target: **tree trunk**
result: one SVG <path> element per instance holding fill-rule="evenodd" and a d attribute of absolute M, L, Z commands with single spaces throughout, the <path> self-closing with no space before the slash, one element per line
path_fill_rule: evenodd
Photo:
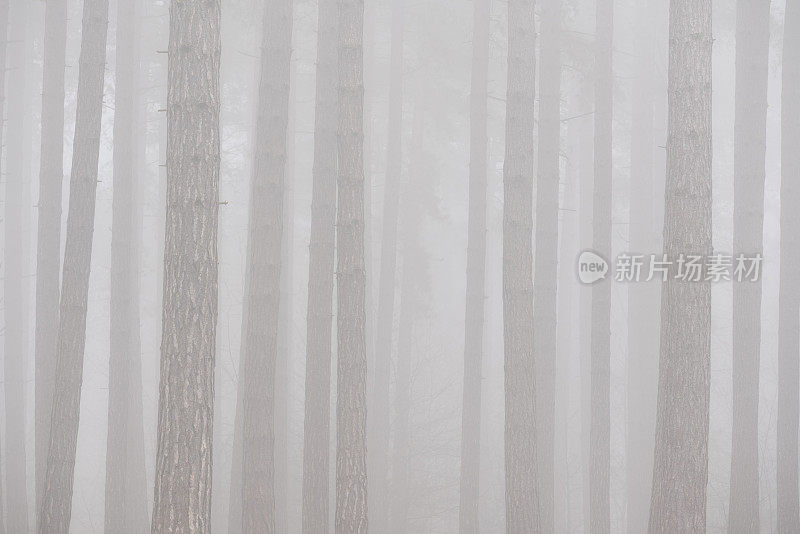
<path fill-rule="evenodd" d="M 710 381 L 710 282 L 689 282 L 673 279 L 676 272 L 674 263 L 669 278 L 663 286 L 661 312 L 661 340 L 653 482 L 649 528 L 650 532 L 701 532 L 705 531 Z M 667 176 L 664 231 L 664 254 L 674 261 L 681 254 L 709 255 L 712 250 L 711 205 L 712 201 L 711 172 L 712 155 L 711 86 L 712 63 L 711 0 L 672 0 L 670 11 L 669 112 L 667 151 Z"/>
<path fill-rule="evenodd" d="M 473 15 L 473 40 L 470 103 L 470 148 L 467 262 L 463 395 L 462 402 L 459 522 L 459 531 L 463 534 L 477 534 L 479 530 L 479 496 L 481 401 L 484 319 L 486 240 L 487 156 L 488 151 L 487 128 L 487 106 L 490 20 L 491 0 L 475 0 Z"/>
<path fill-rule="evenodd" d="M 58 330 L 58 308 L 60 285 L 59 272 L 60 260 L 63 166 L 65 77 L 65 60 L 67 21 L 67 0 L 52 0 L 45 3 L 41 131 L 41 152 L 39 180 L 36 297 L 35 354 L 35 477 L 37 512 L 42 499 L 48 453 Z"/>
<path fill-rule="evenodd" d="M 30 173 L 27 161 L 30 148 L 27 101 L 26 73 L 29 61 L 27 28 L 29 7 L 27 0 L 16 0 L 11 3 L 10 18 L 13 22 L 8 36 L 9 42 L 7 66 L 11 74 L 8 81 L 8 94 L 7 131 L 12 134 L 7 137 L 4 210 L 3 299 L 5 324 L 4 341 L 5 437 L 6 471 L 6 501 L 8 509 L 7 525 L 9 532 L 28 532 L 26 461 L 25 403 L 25 372 L 27 365 L 27 301 L 24 289 L 27 247 L 24 235 L 25 223 Z"/>
<path fill-rule="evenodd" d="M 275 382 L 280 291 L 284 182 L 289 99 L 292 15 L 292 0 L 275 0 L 266 3 L 264 13 L 260 92 L 258 100 L 248 231 L 248 279 L 245 285 L 248 289 L 242 377 L 243 410 L 242 491 L 242 527 L 244 532 L 275 532 L 274 464 Z"/>
<path fill-rule="evenodd" d="M 219 127 L 220 0 L 185 0 L 171 3 L 167 99 L 169 149 L 167 156 L 167 205 L 165 238 L 161 366 L 154 502 L 152 532 L 208 532 L 210 528 L 215 342 L 217 311 L 217 237 L 219 164 Z"/>
<path fill-rule="evenodd" d="M 506 531 L 511 532 L 539 532 L 539 511 L 535 422 L 535 371 L 531 325 L 533 321 L 532 245 L 532 192 L 534 164 L 535 30 L 533 0 L 508 0 L 508 75 L 506 109 L 506 141 L 504 171 L 503 262 L 503 295 L 505 370 L 505 477 Z"/>
<path fill-rule="evenodd" d="M 337 249 L 337 405 L 336 500 L 335 529 L 338 534 L 367 532 L 368 517 L 367 504 L 366 429 L 367 408 L 366 395 L 365 299 L 363 128 L 363 0 L 339 0 L 338 53 L 338 160 Z"/>
<path fill-rule="evenodd" d="M 554 491 L 555 382 L 557 337 L 558 230 L 560 158 L 560 77 L 561 73 L 560 40 L 561 8 L 559 0 L 543 0 L 541 10 L 541 28 L 539 90 L 538 172 L 536 194 L 536 233 L 533 328 L 534 332 L 534 356 L 536 368 L 536 417 L 540 512 L 540 528 L 542 532 L 553 532 Z"/>
<path fill-rule="evenodd" d="M 114 131 L 114 158 L 111 285 L 108 429 L 106 463 L 105 506 L 105 532 L 148 532 L 148 511 L 144 473 L 143 442 L 139 441 L 143 431 L 141 400 L 141 362 L 136 362 L 140 357 L 138 259 L 139 233 L 137 201 L 139 196 L 138 151 L 142 148 L 139 142 L 139 84 L 137 10 L 135 1 L 118 3 Z M 140 443 L 142 451 L 135 450 Z"/>
<path fill-rule="evenodd" d="M 57 378 L 53 393 L 50 440 L 38 531 L 43 534 L 64 533 L 69 529 L 73 480 L 78 428 L 85 339 L 86 316 L 94 221 L 106 52 L 108 0 L 85 0 L 84 11 L 77 97 L 77 105 L 66 241 L 61 287 L 57 360 L 55 374 Z"/>
<path fill-rule="evenodd" d="M 590 480 L 590 530 L 594 533 L 610 532 L 610 374 L 611 280 L 604 280 L 592 287 L 591 364 Z M 611 257 L 612 215 L 612 124 L 613 90 L 612 48 L 613 40 L 613 0 L 596 0 L 594 158 L 593 221 L 593 250 L 608 261 Z"/>
<path fill-rule="evenodd" d="M 783 534 L 797 531 L 800 527 L 800 496 L 798 492 L 798 420 L 800 416 L 800 377 L 798 361 L 800 350 L 799 314 L 800 304 L 800 280 L 796 278 L 795 270 L 800 263 L 800 237 L 797 231 L 800 226 L 800 184 L 797 179 L 800 174 L 800 154 L 795 143 L 800 137 L 800 2 L 791 1 L 786 4 L 784 31 L 781 111 L 782 129 L 780 243 L 780 269 L 778 355 L 779 360 L 777 434 L 777 532 Z"/>
<path fill-rule="evenodd" d="M 309 265 L 304 423 L 302 528 L 304 533 L 328 532 L 329 504 L 329 471 L 331 360 L 331 351 L 336 203 L 337 147 L 336 143 L 337 107 L 336 83 L 337 53 L 337 0 L 318 0 L 318 23 L 314 146 L 311 228 L 309 251 Z"/>
<path fill-rule="evenodd" d="M 403 70 L 403 22 L 404 0 L 391 0 L 391 46 L 386 170 L 384 189 L 379 289 L 375 347 L 373 402 L 369 414 L 371 459 L 370 472 L 370 522 L 373 530 L 384 532 L 389 529 L 389 489 L 390 407 L 389 392 L 393 341 L 396 280 L 398 209 L 402 161 Z"/>
<path fill-rule="evenodd" d="M 736 32 L 736 111 L 734 135 L 734 223 L 733 254 L 763 254 L 762 236 L 763 232 L 768 71 L 770 31 L 770 2 L 762 0 L 738 0 Z M 759 528 L 759 470 L 758 463 L 759 447 L 758 424 L 760 345 L 761 341 L 761 277 L 756 281 L 733 281 L 733 354 L 731 478 L 728 527 L 730 532 L 757 532 Z"/>
<path fill-rule="evenodd" d="M 639 534 L 647 529 L 651 490 L 658 375 L 658 353 L 660 280 L 643 281 L 628 284 L 627 444 L 626 450 L 627 530 L 630 534 Z M 653 207 L 653 198 L 658 197 L 654 184 L 654 154 L 655 146 L 654 99 L 655 94 L 654 71 L 654 2 L 648 0 L 638 7 L 635 38 L 637 55 L 632 107 L 630 208 L 629 213 L 629 253 L 647 255 L 657 250 L 658 240 L 655 234 L 656 223 Z"/>
<path fill-rule="evenodd" d="M 5 107 L 5 84 L 7 57 L 7 46 L 9 34 L 9 0 L 0 0 L 0 33 L 0 65 L 0 116 L 3 116 L 3 112 Z M 4 509 L 3 505 L 2 484 L 0 482 L 0 534 L 5 534 Z M 4 129 L 0 126 L 0 146 L 2 146 Z M 0 161 L 0 170 L 2 167 L 2 161 Z"/>

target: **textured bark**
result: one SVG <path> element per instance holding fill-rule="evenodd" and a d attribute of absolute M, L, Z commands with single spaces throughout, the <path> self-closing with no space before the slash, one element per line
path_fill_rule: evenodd
<path fill-rule="evenodd" d="M 762 0 L 738 0 L 736 31 L 736 109 L 734 133 L 734 223 L 733 254 L 763 254 L 764 184 L 766 175 L 765 168 L 770 2 Z M 759 375 L 761 332 L 761 277 L 756 281 L 733 281 L 733 357 L 732 361 L 733 385 L 731 472 L 728 530 L 733 533 L 757 532 L 759 528 L 759 440 L 758 431 Z"/>
<path fill-rule="evenodd" d="M 260 91 L 258 101 L 248 231 L 247 302 L 242 378 L 243 382 L 242 518 L 243 532 L 275 532 L 274 462 L 275 372 L 278 353 L 277 341 L 280 292 L 284 181 L 289 100 L 292 14 L 292 0 L 274 0 L 266 3 L 264 12 Z"/>
<path fill-rule="evenodd" d="M 167 158 L 167 196 L 164 267 L 161 366 L 153 517 L 152 532 L 208 532 L 210 528 L 215 342 L 217 311 L 217 239 L 219 167 L 220 163 L 219 130 L 220 0 L 185 0 L 171 3 L 167 95 L 168 149 Z"/>
<path fill-rule="evenodd" d="M 42 497 L 48 450 L 58 331 L 58 308 L 60 285 L 59 273 L 60 261 L 63 170 L 64 118 L 64 105 L 65 93 L 64 80 L 67 20 L 67 0 L 53 0 L 45 3 L 41 131 L 41 155 L 39 177 L 38 224 L 36 280 L 35 371 L 35 474 L 37 513 Z"/>
<path fill-rule="evenodd" d="M 61 285 L 57 359 L 55 372 L 56 380 L 53 395 L 50 440 L 38 531 L 43 534 L 64 533 L 69 530 L 74 469 L 79 417 L 85 338 L 86 317 L 94 219 L 106 50 L 108 0 L 85 0 L 84 5 L 75 130 L 63 270 Z"/>
<path fill-rule="evenodd" d="M 28 44 L 30 37 L 27 31 L 29 6 L 27 0 L 13 0 L 9 14 L 12 21 L 8 37 L 9 41 L 7 65 L 11 75 L 8 80 L 7 140 L 3 226 L 4 232 L 3 267 L 3 300 L 5 327 L 3 332 L 4 362 L 5 424 L 6 485 L 7 523 L 8 532 L 28 532 L 26 467 L 25 372 L 27 365 L 27 327 L 28 306 L 24 289 L 26 262 L 28 252 L 24 234 L 26 223 L 30 183 L 30 169 L 27 161 L 30 153 L 29 121 L 27 103 L 29 89 L 26 85 L 26 72 L 28 68 Z"/>
<path fill-rule="evenodd" d="M 539 532 L 539 511 L 535 422 L 535 371 L 531 325 L 533 321 L 532 240 L 532 192 L 534 165 L 535 28 L 533 0 L 509 0 L 508 15 L 508 77 L 506 107 L 506 141 L 504 171 L 503 256 L 503 301 L 505 369 L 505 480 L 506 528 L 508 532 Z"/>
<path fill-rule="evenodd" d="M 479 530 L 479 494 L 481 405 L 481 380 L 483 353 L 486 239 L 487 157 L 488 150 L 487 127 L 487 109 L 490 19 L 491 0 L 476 0 L 474 4 L 473 23 L 470 105 L 470 137 L 469 202 L 467 246 L 464 370 L 462 401 L 459 520 L 459 531 L 464 534 L 477 534 Z"/>
<path fill-rule="evenodd" d="M 140 113 L 138 93 L 139 81 L 137 12 L 136 1 L 118 3 L 116 49 L 116 73 L 114 107 L 114 128 L 112 242 L 110 313 L 109 393 L 105 496 L 105 532 L 147 533 L 149 527 L 143 443 L 140 439 L 143 433 L 141 394 L 141 350 L 139 335 L 139 233 L 137 200 L 139 195 L 138 151 L 142 148 L 138 138 Z"/>
<path fill-rule="evenodd" d="M 650 532 L 701 532 L 705 530 L 708 459 L 709 385 L 711 292 L 709 282 L 687 282 L 674 279 L 674 264 L 669 278 L 663 286 L 661 310 L 661 338 L 653 482 L 649 528 Z M 711 204 L 712 198 L 711 178 L 712 148 L 711 125 L 711 59 L 712 58 L 711 0 L 672 0 L 670 11 L 669 116 L 667 148 L 667 176 L 664 231 L 664 253 L 675 259 L 680 254 L 709 255 L 712 250 Z"/>
<path fill-rule="evenodd" d="M 777 475 L 777 531 L 782 534 L 800 531 L 800 496 L 798 492 L 798 420 L 800 416 L 800 368 L 798 361 L 800 350 L 800 319 L 798 313 L 800 309 L 800 283 L 794 271 L 800 263 L 800 236 L 797 231 L 800 226 L 800 184 L 797 179 L 800 174 L 800 155 L 796 143 L 800 136 L 800 2 L 790 0 L 786 5 L 784 32 L 781 111 L 782 143 L 781 170 L 780 263 L 778 356 Z"/>
<path fill-rule="evenodd" d="M 391 50 L 389 84 L 389 99 L 386 168 L 384 187 L 379 289 L 375 347 L 373 397 L 368 418 L 370 435 L 370 524 L 375 531 L 384 532 L 389 529 L 389 484 L 390 412 L 389 387 L 390 383 L 396 283 L 398 209 L 402 161 L 403 67 L 403 13 L 405 0 L 391 0 Z"/>
<path fill-rule="evenodd" d="M 534 354 L 536 370 L 536 420 L 540 510 L 540 528 L 542 532 L 553 532 L 554 492 L 555 377 L 556 370 L 557 328 L 558 238 L 560 139 L 560 77 L 561 73 L 560 42 L 560 29 L 561 17 L 560 0 L 542 0 L 541 9 L 540 71 L 539 78 L 538 165 L 536 197 L 534 305 L 533 318 L 534 340 Z"/>
<path fill-rule="evenodd" d="M 366 424 L 367 414 L 366 391 L 365 300 L 364 222 L 363 119 L 363 0 L 339 0 L 338 53 L 338 136 L 337 247 L 337 408 L 336 497 L 335 530 L 338 534 L 367 533 L 368 517 L 367 505 Z"/>
<path fill-rule="evenodd" d="M 309 265 L 306 350 L 304 441 L 303 458 L 303 489 L 302 528 L 305 533 L 329 532 L 329 482 L 331 351 L 336 202 L 337 149 L 336 141 L 337 115 L 336 85 L 337 51 L 337 0 L 318 0 L 318 17 L 315 120 L 311 226 L 309 249 Z"/>
<path fill-rule="evenodd" d="M 628 347 L 626 480 L 627 498 L 627 531 L 631 534 L 643 533 L 647 528 L 651 490 L 658 374 L 658 354 L 660 281 L 655 280 L 648 282 L 642 281 L 628 284 Z M 647 255 L 657 250 L 656 221 L 652 206 L 654 197 L 658 197 L 654 184 L 654 153 L 656 149 L 654 123 L 654 9 L 656 2 L 648 1 L 638 6 L 635 39 L 637 54 L 632 108 L 630 208 L 629 213 L 629 253 Z"/>
<path fill-rule="evenodd" d="M 0 63 L 0 116 L 3 116 L 3 112 L 5 107 L 5 85 L 6 63 L 6 56 L 9 27 L 9 0 L 0 0 L 0 33 Z M 3 519 L 4 513 L 2 484 L 0 484 L 0 534 L 6 534 L 5 523 Z M 0 127 L 0 146 L 2 146 L 4 129 Z M 2 161 L 0 161 L 0 170 L 2 170 Z"/>

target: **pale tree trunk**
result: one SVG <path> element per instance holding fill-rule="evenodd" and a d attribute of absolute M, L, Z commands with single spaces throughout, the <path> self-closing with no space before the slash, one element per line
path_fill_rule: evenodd
<path fill-rule="evenodd" d="M 464 370 L 462 402 L 459 519 L 459 531 L 464 534 L 476 534 L 479 530 L 479 494 L 481 405 L 481 380 L 483 353 L 486 242 L 487 155 L 488 151 L 487 126 L 487 105 L 490 19 L 491 0 L 474 0 L 473 22 L 470 112 L 469 210 L 468 214 L 466 304 L 465 321 Z"/>
<path fill-rule="evenodd" d="M 6 56 L 9 28 L 9 0 L 0 0 L 0 33 L 0 63 L 0 117 L 4 116 L 5 100 Z M 0 483 L 0 534 L 5 534 L 5 523 L 3 519 L 4 513 L 2 483 Z M 0 146 L 2 146 L 4 128 L 0 127 Z M 2 161 L 0 161 L 0 170 L 2 170 Z M 3 471 L 0 471 L 1 476 Z"/>
<path fill-rule="evenodd" d="M 84 4 L 75 129 L 69 202 L 60 302 L 58 346 L 55 374 L 57 378 L 53 393 L 50 440 L 38 529 L 41 534 L 64 533 L 69 529 L 73 481 L 78 428 L 85 339 L 86 317 L 95 207 L 105 66 L 108 6 L 107 0 L 86 0 Z"/>
<path fill-rule="evenodd" d="M 167 98 L 168 148 L 167 159 L 167 203 L 165 236 L 161 363 L 154 499 L 152 532 L 210 532 L 215 343 L 217 312 L 217 279 L 218 267 L 217 240 L 219 163 L 219 127 L 220 0 L 186 0 L 171 3 Z"/>
<path fill-rule="evenodd" d="M 798 493 L 798 419 L 800 415 L 800 381 L 798 360 L 800 351 L 800 316 L 800 283 L 794 271 L 800 263 L 800 237 L 797 231 L 800 226 L 800 184 L 797 179 L 800 174 L 800 153 L 797 149 L 796 140 L 800 138 L 800 2 L 790 0 L 786 5 L 784 30 L 781 113 L 782 141 L 782 178 L 780 196 L 781 200 L 780 269 L 778 356 L 779 360 L 777 434 L 777 531 L 782 534 L 796 532 L 800 527 L 800 497 Z"/>
<path fill-rule="evenodd" d="M 661 338 L 654 466 L 649 532 L 701 532 L 705 531 L 710 381 L 710 283 L 675 280 L 676 269 L 674 263 L 663 287 L 661 310 Z M 672 0 L 670 10 L 669 112 L 667 150 L 667 175 L 664 230 L 664 254 L 674 261 L 681 254 L 709 255 L 712 251 L 711 186 L 712 141 L 711 118 L 711 59 L 712 55 L 711 0 Z"/>
<path fill-rule="evenodd" d="M 105 532 L 147 532 L 149 527 L 144 470 L 143 442 L 139 441 L 143 432 L 141 401 L 141 375 L 139 325 L 138 247 L 140 238 L 138 221 L 139 167 L 139 82 L 137 11 L 136 1 L 118 3 L 116 50 L 116 66 L 114 130 L 112 241 L 108 426 L 105 492 Z"/>
<path fill-rule="evenodd" d="M 53 0 L 45 3 L 41 130 L 41 152 L 39 180 L 37 256 L 36 275 L 35 376 L 35 472 L 37 515 L 42 496 L 48 450 L 58 329 L 59 276 L 60 258 L 63 168 L 64 101 L 65 97 L 64 79 L 67 20 L 67 0 Z"/>
<path fill-rule="evenodd" d="M 763 242 L 764 197 L 769 44 L 770 2 L 763 0 L 738 0 L 736 31 L 736 105 L 734 135 L 734 217 L 733 254 L 763 254 Z M 759 447 L 758 424 L 760 345 L 761 339 L 761 277 L 756 281 L 733 281 L 732 435 L 730 492 L 728 528 L 731 533 L 757 532 L 759 528 Z"/>
<path fill-rule="evenodd" d="M 29 6 L 27 0 L 13 0 L 10 11 L 11 29 L 8 36 L 9 41 L 7 65 L 10 73 L 8 80 L 8 97 L 6 154 L 5 191 L 3 224 L 4 230 L 3 279 L 3 302 L 5 322 L 4 335 L 4 376 L 6 432 L 5 439 L 6 470 L 5 474 L 6 500 L 8 510 L 7 525 L 9 532 L 26 532 L 28 528 L 26 462 L 25 403 L 25 372 L 27 365 L 27 301 L 24 287 L 26 244 L 24 236 L 29 183 L 30 170 L 26 162 L 30 148 L 27 102 L 26 72 L 28 68 L 27 26 Z"/>
<path fill-rule="evenodd" d="M 336 205 L 337 146 L 336 142 L 337 114 L 336 76 L 337 60 L 337 0 L 318 0 L 318 15 L 313 178 L 308 290 L 303 467 L 303 489 L 302 528 L 304 533 L 311 534 L 328 532 L 329 514 L 329 476 L 331 349 Z"/>
<path fill-rule="evenodd" d="M 384 532 L 388 530 L 389 500 L 389 459 L 390 411 L 389 388 L 390 382 L 396 282 L 398 209 L 401 176 L 403 91 L 403 22 L 404 0 L 391 0 L 391 45 L 386 173 L 385 173 L 378 304 L 375 345 L 373 397 L 368 417 L 370 433 L 370 524 L 375 531 Z"/>
<path fill-rule="evenodd" d="M 540 529 L 544 532 L 553 532 L 554 488 L 555 376 L 556 368 L 557 328 L 558 236 L 560 141 L 560 25 L 561 19 L 560 0 L 541 0 L 541 32 L 540 51 L 538 147 L 539 151 L 536 196 L 534 307 L 533 315 L 534 351 L 536 370 L 536 420 L 540 510 Z"/>
<path fill-rule="evenodd" d="M 593 286 L 591 304 L 591 387 L 590 458 L 590 530 L 594 533 L 610 532 L 610 374 L 611 282 L 607 279 Z M 613 92 L 612 47 L 613 39 L 613 0 L 596 0 L 596 15 L 594 91 L 595 112 L 594 131 L 593 250 L 607 260 L 611 260 L 612 212 L 612 126 Z"/>
<path fill-rule="evenodd" d="M 627 531 L 631 534 L 643 533 L 647 528 L 652 482 L 652 471 L 658 374 L 658 338 L 659 334 L 658 309 L 660 290 L 660 280 L 647 281 L 642 280 L 628 284 L 627 440 L 626 447 Z M 654 12 L 655 2 L 647 1 L 638 6 L 635 40 L 637 55 L 632 107 L 630 208 L 629 213 L 629 253 L 647 256 L 657 250 L 658 241 L 655 235 L 656 222 L 653 208 L 654 188 L 654 153 L 655 148 L 654 99 Z"/>
<path fill-rule="evenodd" d="M 508 0 L 508 77 L 506 107 L 506 141 L 504 171 L 503 259 L 503 296 L 505 375 L 505 482 L 506 528 L 508 532 L 539 532 L 539 511 L 535 422 L 535 374 L 532 325 L 533 321 L 532 238 L 532 193 L 534 166 L 535 29 L 533 0 Z"/>
<path fill-rule="evenodd" d="M 275 448 L 274 440 L 277 343 L 281 272 L 284 181 L 289 102 L 292 14 L 292 0 L 272 0 L 265 4 L 261 58 L 261 77 L 256 121 L 248 230 L 247 302 L 243 366 L 241 378 L 243 446 L 242 453 L 242 528 L 244 532 L 275 532 Z"/>
<path fill-rule="evenodd" d="M 366 426 L 367 414 L 366 391 L 365 302 L 363 133 L 363 0 L 339 0 L 338 53 L 338 139 L 337 244 L 337 372 L 336 495 L 335 530 L 339 534 L 368 532 Z"/>

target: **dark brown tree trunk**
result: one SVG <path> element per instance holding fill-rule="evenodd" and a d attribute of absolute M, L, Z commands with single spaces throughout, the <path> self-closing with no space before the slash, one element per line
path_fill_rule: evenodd
<path fill-rule="evenodd" d="M 108 0 L 85 0 L 83 10 L 83 23 L 77 99 L 77 106 L 66 242 L 61 287 L 57 360 L 55 374 L 57 378 L 53 394 L 50 441 L 38 530 L 41 534 L 66 533 L 70 525 L 72 491 L 78 428 L 85 339 L 86 316 L 94 221 L 106 52 Z"/>
<path fill-rule="evenodd" d="M 165 237 L 161 369 L 152 532 L 206 532 L 210 530 L 215 341 L 217 313 L 217 257 L 218 188 L 220 159 L 219 126 L 220 0 L 185 0 L 171 3 L 167 98 L 168 145 L 167 162 L 167 204 Z"/>

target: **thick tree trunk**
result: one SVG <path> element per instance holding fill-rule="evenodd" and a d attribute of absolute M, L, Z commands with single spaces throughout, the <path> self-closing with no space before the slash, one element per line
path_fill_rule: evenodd
<path fill-rule="evenodd" d="M 736 110 L 734 136 L 734 223 L 733 254 L 763 254 L 763 231 L 768 69 L 769 61 L 769 44 L 770 2 L 762 0 L 738 0 L 736 31 Z M 759 528 L 759 470 L 758 463 L 759 447 L 758 424 L 760 345 L 761 339 L 761 278 L 756 281 L 733 281 L 733 339 L 732 434 L 730 494 L 728 528 L 731 533 L 757 532 Z"/>
<path fill-rule="evenodd" d="M 367 415 L 366 394 L 365 298 L 364 224 L 363 121 L 363 0 L 339 0 L 338 55 L 338 139 L 337 248 L 337 405 L 336 500 L 335 529 L 338 534 L 367 533 L 368 517 L 367 505 L 366 424 Z"/>
<path fill-rule="evenodd" d="M 533 328 L 534 332 L 534 355 L 536 367 L 536 417 L 540 512 L 540 528 L 542 532 L 553 532 L 554 489 L 555 375 L 556 370 L 557 316 L 559 178 L 560 152 L 560 31 L 561 17 L 560 0 L 543 0 L 541 10 L 541 25 L 539 89 L 538 170 L 536 193 L 536 233 Z"/>
<path fill-rule="evenodd" d="M 535 419 L 535 374 L 532 326 L 533 322 L 532 237 L 532 193 L 534 166 L 535 29 L 533 0 L 508 0 L 508 77 L 506 107 L 506 141 L 504 169 L 503 264 L 503 291 L 505 375 L 505 480 L 506 528 L 508 532 L 539 532 L 539 512 Z"/>
<path fill-rule="evenodd" d="M 139 142 L 139 70 L 137 16 L 136 1 L 118 3 L 116 50 L 116 76 L 114 106 L 114 157 L 112 238 L 108 429 L 106 461 L 105 508 L 105 532 L 147 532 L 149 528 L 143 445 L 139 439 L 143 432 L 141 400 L 141 375 L 139 325 L 138 245 L 140 240 L 137 202 L 139 194 L 138 151 L 142 148 Z M 142 451 L 135 450 L 141 444 Z"/>
<path fill-rule="evenodd" d="M 284 181 L 289 100 L 292 16 L 292 0 L 275 0 L 266 3 L 264 12 L 260 91 L 257 111 L 248 231 L 247 304 L 242 377 L 243 410 L 242 491 L 242 527 L 244 532 L 275 532 L 275 449 L 274 445 L 275 401 L 275 371 L 276 367 L 282 247 Z"/>
<path fill-rule="evenodd" d="M 611 282 L 607 279 L 592 287 L 591 366 L 590 476 L 590 531 L 598 533 L 610 532 L 610 367 L 611 315 Z M 612 48 L 613 40 L 613 0 L 596 0 L 595 71 L 594 171 L 593 208 L 593 250 L 609 261 L 611 257 L 612 215 L 612 126 L 613 92 Z"/>
<path fill-rule="evenodd" d="M 647 282 L 641 281 L 628 284 L 627 445 L 626 449 L 627 531 L 631 534 L 639 534 L 647 529 L 651 490 L 658 374 L 658 338 L 659 334 L 658 309 L 661 282 L 657 280 Z M 653 198 L 658 196 L 654 184 L 654 153 L 655 148 L 654 111 L 654 19 L 655 2 L 647 1 L 638 6 L 635 40 L 637 56 L 632 108 L 630 208 L 629 213 L 629 253 L 647 255 L 657 250 L 658 240 L 655 234 L 656 223 L 653 207 Z"/>
<path fill-rule="evenodd" d="M 74 469 L 79 417 L 89 279 L 94 225 L 95 197 L 97 182 L 104 77 L 105 69 L 108 4 L 107 0 L 86 0 L 83 9 L 83 23 L 78 85 L 76 118 L 66 242 L 61 286 L 57 361 L 55 373 L 56 379 L 53 395 L 50 440 L 38 531 L 43 534 L 64 533 L 69 529 Z"/>
<path fill-rule="evenodd" d="M 309 269 L 307 318 L 303 471 L 303 490 L 302 527 L 304 533 L 328 532 L 329 514 L 329 485 L 331 350 L 336 203 L 337 149 L 336 140 L 337 116 L 336 74 L 337 62 L 337 0 L 318 0 L 318 17 L 315 120 L 311 226 L 309 250 Z"/>
<path fill-rule="evenodd" d="M 7 525 L 9 532 L 24 532 L 28 531 L 26 460 L 25 403 L 25 373 L 27 365 L 27 301 L 24 289 L 27 248 L 24 235 L 29 195 L 30 168 L 27 164 L 30 148 L 27 100 L 26 73 L 28 69 L 28 47 L 29 37 L 27 30 L 29 6 L 27 0 L 14 0 L 11 4 L 10 17 L 12 21 L 9 39 L 7 66 L 11 74 L 8 81 L 7 139 L 4 206 L 3 299 L 5 326 L 3 333 L 4 343 L 5 440 L 6 470 L 5 475 L 7 512 Z"/>
<path fill-rule="evenodd" d="M 475 0 L 473 15 L 473 40 L 470 103 L 470 137 L 469 202 L 467 248 L 464 368 L 462 410 L 459 518 L 459 531 L 463 534 L 477 534 L 479 530 L 479 494 L 481 405 L 484 316 L 486 240 L 487 156 L 488 150 L 487 127 L 487 106 L 490 16 L 491 0 Z"/>
<path fill-rule="evenodd" d="M 219 127 L 220 0 L 185 0 L 171 3 L 167 104 L 169 149 L 167 156 L 167 205 L 165 238 L 161 367 L 154 503 L 152 532 L 208 532 L 210 528 L 215 342 L 217 311 L 217 237 L 219 164 Z"/>
<path fill-rule="evenodd" d="M 403 69 L 403 14 L 405 0 L 391 0 L 391 50 L 389 84 L 389 99 L 386 168 L 384 188 L 379 290 L 374 368 L 373 401 L 368 415 L 370 434 L 370 524 L 375 531 L 384 532 L 388 530 L 389 501 L 390 395 L 389 391 L 393 342 L 397 252 L 398 205 L 399 201 L 402 159 Z"/>
<path fill-rule="evenodd" d="M 777 434 L 777 531 L 782 534 L 796 532 L 800 527 L 800 497 L 798 493 L 798 420 L 800 416 L 800 377 L 798 361 L 800 350 L 800 283 L 794 271 L 800 263 L 800 236 L 797 231 L 800 226 L 800 184 L 797 179 L 800 174 L 800 155 L 796 143 L 800 136 L 800 2 L 790 0 L 786 5 L 784 31 L 781 112 L 782 122 L 782 178 L 780 196 L 781 200 L 780 269 L 778 356 L 779 360 Z"/>
<path fill-rule="evenodd" d="M 59 273 L 60 261 L 63 171 L 64 115 L 65 84 L 64 80 L 67 20 L 67 0 L 52 0 L 45 3 L 41 131 L 41 154 L 39 178 L 36 296 L 35 353 L 35 472 L 37 515 L 42 498 L 48 452 L 58 329 L 58 308 L 60 285 Z"/>
<path fill-rule="evenodd" d="M 705 531 L 710 381 L 710 283 L 675 280 L 675 264 L 663 287 L 661 311 L 661 338 L 653 484 L 649 528 L 650 532 L 700 532 Z M 674 261 L 681 254 L 709 255 L 712 251 L 711 188 L 712 141 L 711 132 L 711 83 L 712 63 L 711 0 L 672 0 L 670 11 L 669 112 L 667 151 L 667 176 L 664 231 L 664 254 Z"/>
<path fill-rule="evenodd" d="M 9 30 L 9 0 L 0 0 L 0 116 L 3 116 L 5 105 L 5 96 L 6 58 L 7 46 Z M 2 485 L 0 482 L 0 534 L 6 534 L 5 523 L 3 519 L 4 515 L 3 496 Z M 0 146 L 2 146 L 4 129 L 0 127 Z M 2 168 L 2 161 L 0 161 L 0 171 Z"/>

